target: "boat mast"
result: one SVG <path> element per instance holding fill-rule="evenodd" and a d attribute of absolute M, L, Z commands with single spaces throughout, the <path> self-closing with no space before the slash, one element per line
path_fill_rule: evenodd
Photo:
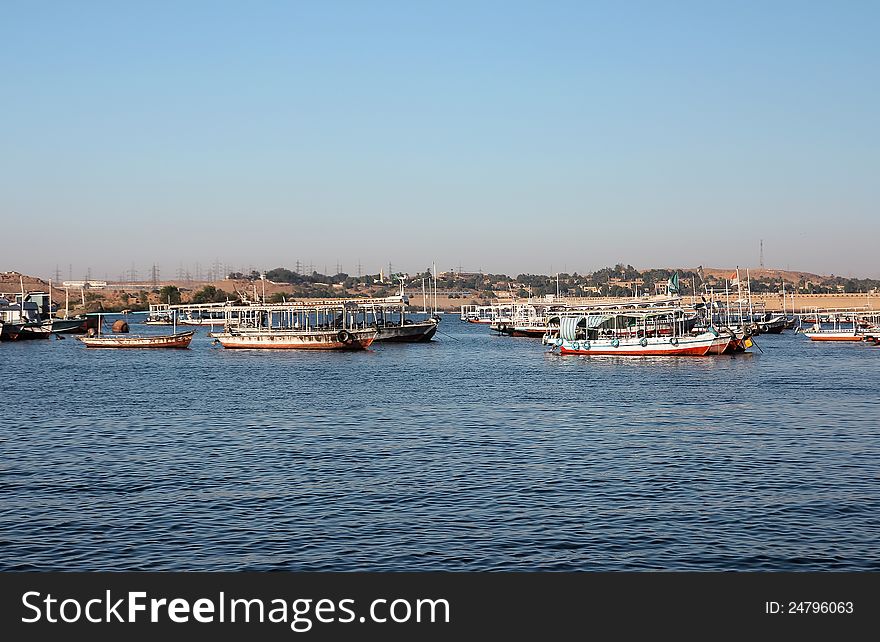
<path fill-rule="evenodd" d="M 743 319 L 743 315 L 742 302 L 743 304 L 742 296 L 742 292 L 740 275 L 738 266 L 737 265 L 736 274 L 737 278 L 738 294 L 739 321 L 739 325 L 742 327 L 744 326 Z"/>
<path fill-rule="evenodd" d="M 786 297 L 784 283 L 784 277 L 782 280 L 782 287 L 783 311 L 783 315 L 787 322 L 786 300 L 785 297 Z"/>
<path fill-rule="evenodd" d="M 750 287 L 750 281 L 749 270 L 747 267 L 747 283 L 748 301 L 750 317 L 750 323 L 754 323 L 754 312 L 752 303 L 752 299 Z"/>

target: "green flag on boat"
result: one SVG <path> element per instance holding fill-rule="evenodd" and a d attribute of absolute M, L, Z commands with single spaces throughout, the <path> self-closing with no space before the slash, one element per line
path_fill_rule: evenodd
<path fill-rule="evenodd" d="M 678 294 L 680 290 L 678 273 L 676 272 L 668 279 L 667 286 L 667 290 L 669 294 Z"/>

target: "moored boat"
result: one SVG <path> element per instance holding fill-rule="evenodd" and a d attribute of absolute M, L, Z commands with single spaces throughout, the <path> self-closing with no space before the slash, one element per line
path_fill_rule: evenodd
<path fill-rule="evenodd" d="M 561 354 L 639 356 L 695 356 L 716 355 L 725 353 L 735 339 L 734 334 L 718 331 L 713 326 L 701 332 L 691 332 L 684 329 L 689 321 L 682 309 L 653 312 L 639 312 L 635 311 L 560 318 L 558 337 L 545 339 Z"/>
<path fill-rule="evenodd" d="M 310 330 L 243 328 L 230 328 L 223 332 L 209 333 L 209 337 L 214 339 L 226 349 L 301 349 L 324 350 L 360 350 L 368 348 L 373 342 L 378 334 L 376 329 L 314 329 Z"/>
<path fill-rule="evenodd" d="M 378 342 L 405 342 L 414 343 L 431 341 L 438 329 L 439 319 L 433 317 L 423 321 L 417 321 L 406 319 L 401 323 L 376 324 L 377 335 L 374 340 Z"/>
<path fill-rule="evenodd" d="M 366 324 L 364 311 L 359 302 L 352 300 L 324 300 L 320 302 L 238 306 L 225 306 L 224 311 L 226 322 L 221 332 L 212 332 L 207 335 L 225 348 L 232 349 L 292 349 L 315 350 L 361 350 L 370 346 L 379 334 L 376 326 Z"/>
<path fill-rule="evenodd" d="M 82 336 L 77 337 L 87 348 L 159 348 L 184 349 L 188 347 L 196 331 L 192 330 L 168 335 L 126 335 Z"/>
<path fill-rule="evenodd" d="M 5 298 L 0 298 L 0 341 L 13 341 L 48 338 L 51 334 L 52 324 L 51 320 L 42 320 L 38 305 L 32 301 L 20 300 L 14 303 Z"/>

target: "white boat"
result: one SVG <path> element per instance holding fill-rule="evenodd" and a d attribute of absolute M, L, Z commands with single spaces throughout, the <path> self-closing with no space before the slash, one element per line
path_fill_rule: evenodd
<path fill-rule="evenodd" d="M 359 302 L 352 300 L 325 300 L 319 302 L 266 305 L 228 306 L 223 307 L 226 323 L 221 332 L 212 332 L 208 335 L 225 348 L 234 349 L 294 349 L 317 350 L 361 350 L 370 346 L 379 334 L 378 327 L 366 325 Z"/>
<path fill-rule="evenodd" d="M 686 330 L 688 320 L 683 310 L 655 312 L 639 312 L 633 311 L 583 316 L 561 317 L 558 336 L 548 340 L 560 354 L 640 356 L 694 356 L 719 355 L 727 351 L 734 339 L 729 333 L 721 332 L 712 327 L 701 333 L 691 333 Z"/>

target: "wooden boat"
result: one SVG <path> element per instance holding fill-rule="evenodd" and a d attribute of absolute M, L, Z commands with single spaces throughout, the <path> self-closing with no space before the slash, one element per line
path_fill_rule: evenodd
<path fill-rule="evenodd" d="M 379 333 L 377 327 L 367 323 L 363 301 L 346 299 L 314 301 L 308 303 L 294 302 L 283 304 L 270 304 L 239 306 L 224 306 L 225 324 L 222 332 L 212 332 L 207 335 L 225 348 L 232 349 L 292 349 L 315 350 L 364 350 L 376 340 Z M 370 300 L 372 305 L 381 300 Z"/>
<path fill-rule="evenodd" d="M 439 323 L 439 319 L 433 318 L 422 321 L 414 321 L 406 318 L 402 323 L 387 323 L 383 325 L 378 323 L 374 326 L 377 331 L 376 342 L 406 342 L 411 343 L 426 342 L 431 340 L 437 332 Z"/>
<path fill-rule="evenodd" d="M 229 328 L 222 332 L 208 334 L 226 349 L 301 349 L 324 350 L 361 350 L 371 346 L 378 333 L 375 328 L 361 329 L 312 329 L 308 330 L 252 328 Z"/>
<path fill-rule="evenodd" d="M 196 331 L 192 330 L 168 335 L 125 335 L 83 336 L 77 337 L 87 348 L 159 348 L 184 349 L 188 347 Z"/>

